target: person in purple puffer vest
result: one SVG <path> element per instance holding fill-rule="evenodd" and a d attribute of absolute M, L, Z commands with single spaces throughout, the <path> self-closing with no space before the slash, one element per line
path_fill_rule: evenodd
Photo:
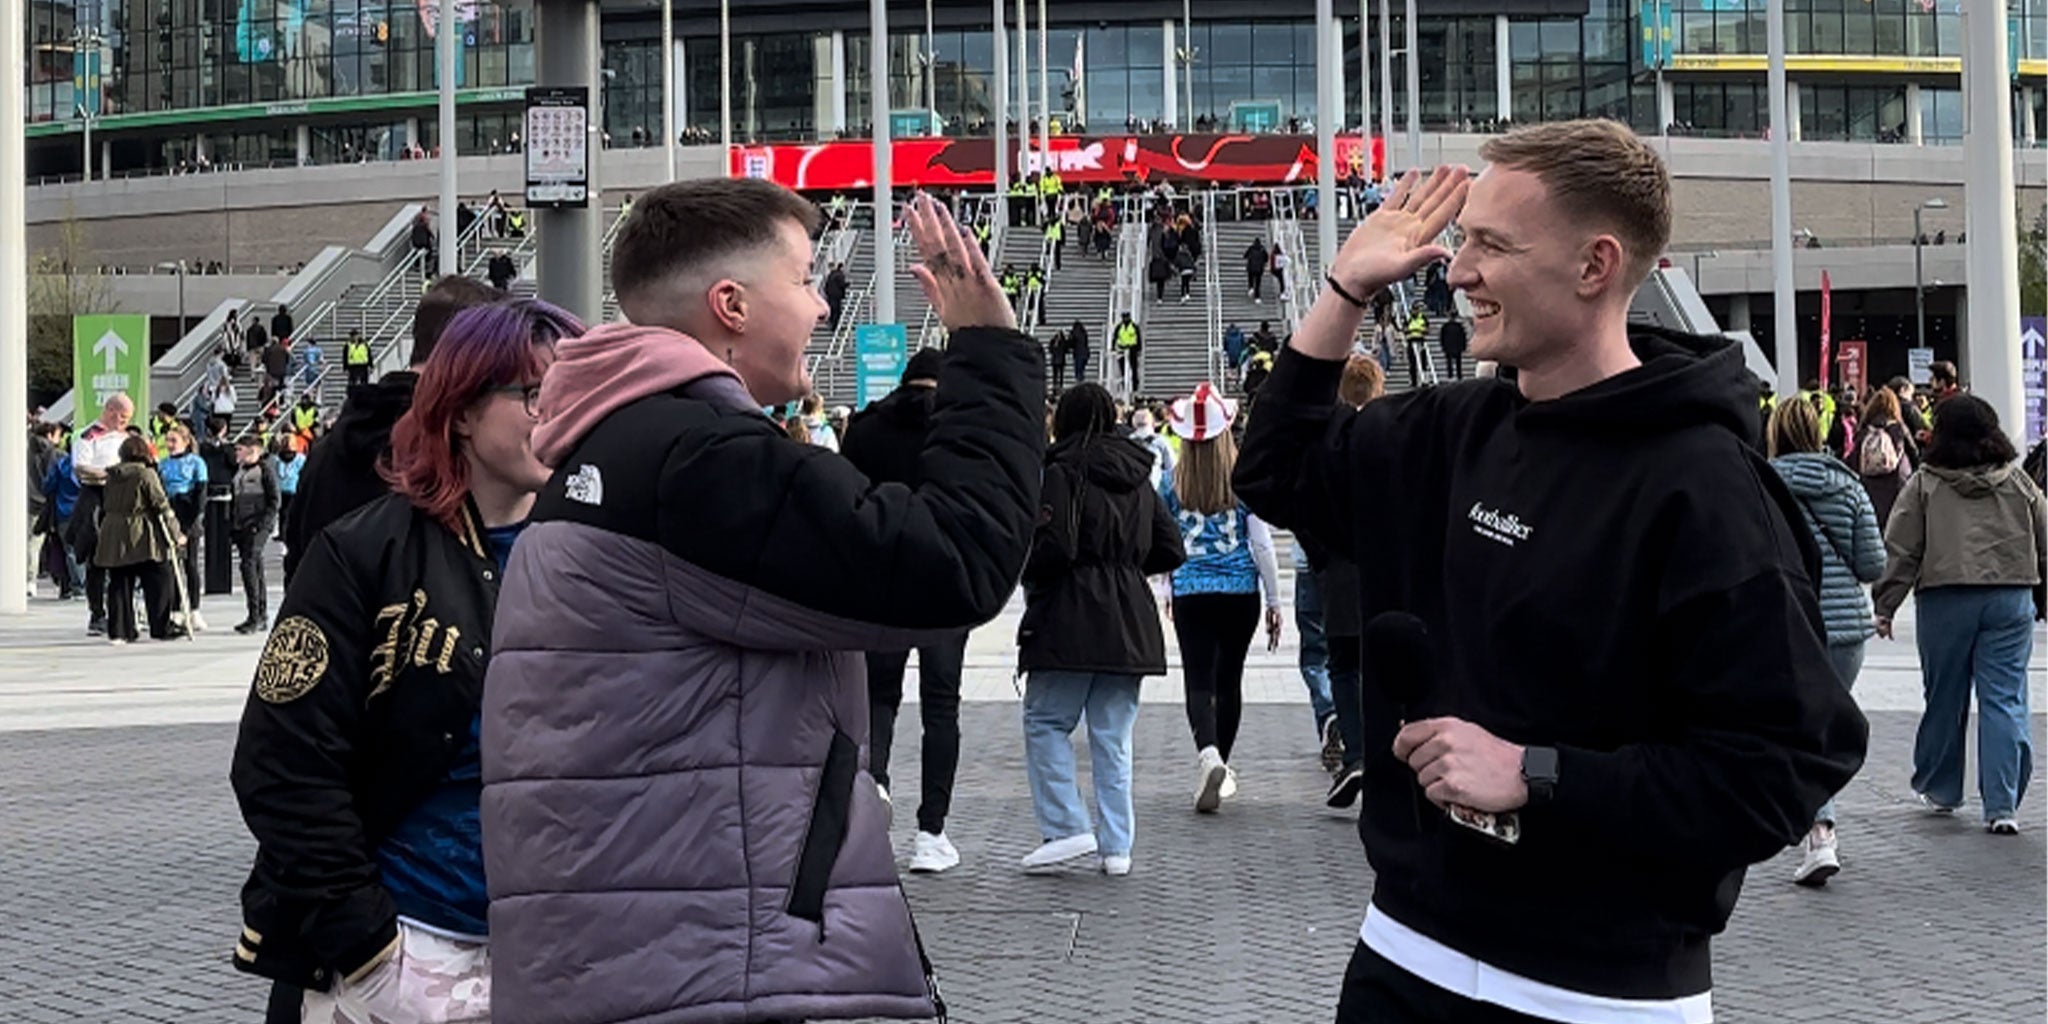
<path fill-rule="evenodd" d="M 869 722 L 862 651 L 924 647 L 995 616 L 1013 592 L 1033 533 L 1043 452 L 1043 365 L 1037 344 L 1021 333 L 985 261 L 944 211 L 922 197 L 905 217 L 926 261 L 914 270 L 951 338 L 917 486 L 873 483 L 835 452 L 793 443 L 761 412 L 810 392 L 802 350 L 827 307 L 810 275 L 816 208 L 766 181 L 713 179 L 667 184 L 636 201 L 617 239 L 611 281 L 627 319 L 561 345 L 542 387 L 534 451 L 554 472 L 507 567 L 482 717 L 482 808 L 496 1024 L 651 1021 L 667 1024 L 941 1016 L 945 1009 L 893 866 L 885 807 L 864 765 Z"/>

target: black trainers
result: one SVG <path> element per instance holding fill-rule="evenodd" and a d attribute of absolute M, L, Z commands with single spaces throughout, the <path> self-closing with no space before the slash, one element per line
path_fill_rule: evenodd
<path fill-rule="evenodd" d="M 1326 806 L 1335 809 L 1348 809 L 1356 803 L 1362 791 L 1363 785 L 1363 772 L 1361 764 L 1353 764 L 1345 767 L 1336 774 L 1326 797 Z"/>
<path fill-rule="evenodd" d="M 246 635 L 264 631 L 267 623 L 257 619 L 249 619 L 235 626 L 235 633 Z"/>
<path fill-rule="evenodd" d="M 107 621 L 104 615 L 90 618 L 88 629 L 88 636 L 104 636 L 107 632 Z"/>

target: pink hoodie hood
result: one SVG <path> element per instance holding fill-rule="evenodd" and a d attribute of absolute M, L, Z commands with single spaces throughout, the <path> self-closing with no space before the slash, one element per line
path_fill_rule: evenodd
<path fill-rule="evenodd" d="M 556 358 L 543 379 L 540 396 L 540 421 L 532 435 L 533 451 L 543 464 L 553 468 L 568 456 L 580 440 L 615 410 L 638 400 L 708 376 L 724 375 L 739 383 L 737 375 L 693 337 L 670 329 L 619 322 L 598 327 L 576 338 L 561 340 L 556 347 Z"/>

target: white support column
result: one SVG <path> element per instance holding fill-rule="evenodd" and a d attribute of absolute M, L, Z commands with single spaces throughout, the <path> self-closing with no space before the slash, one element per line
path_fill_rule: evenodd
<path fill-rule="evenodd" d="M 677 174 L 677 161 L 678 133 L 676 91 L 678 68 L 676 56 L 677 41 L 674 36 L 673 13 L 673 0 L 661 0 L 661 50 L 664 61 L 660 78 L 662 87 L 661 106 L 661 145 L 664 157 L 664 182 L 674 182 Z"/>
<path fill-rule="evenodd" d="M 1924 127 L 1922 121 L 1923 94 L 1920 85 L 1916 83 L 1909 83 L 1906 87 L 1905 99 L 1906 113 L 1907 142 L 1916 146 L 1924 145 Z"/>
<path fill-rule="evenodd" d="M 19 431 L 27 419 L 28 365 L 26 198 L 24 145 L 25 97 L 26 14 L 22 0 L 0 0 L 0 50 L 11 78 L 0 91 L 0 138 L 16 140 L 0 148 L 0 421 L 11 431 Z M 28 530 L 24 528 L 27 503 L 27 451 L 18 434 L 0 446 L 0 508 L 6 508 L 9 526 L 0 537 L 0 615 L 26 615 L 28 608 L 26 588 L 30 566 Z"/>
<path fill-rule="evenodd" d="M 1331 54 L 1330 73 L 1334 81 L 1335 96 L 1334 101 L 1334 117 L 1330 124 L 1332 130 L 1341 132 L 1345 122 L 1348 104 L 1344 78 L 1345 68 L 1343 57 L 1344 41 L 1341 19 L 1335 19 L 1335 25 L 1327 38 Z M 1323 112 L 1318 113 L 1318 128 L 1320 129 Z M 1190 111 L 1190 126 L 1192 127 L 1193 115 Z"/>
<path fill-rule="evenodd" d="M 680 145 L 680 138 L 689 123 L 687 50 L 685 40 L 678 38 L 674 43 L 671 53 L 671 69 L 674 85 L 674 99 L 675 123 L 673 131 Z"/>
<path fill-rule="evenodd" d="M 871 233 L 876 281 L 873 293 L 873 324 L 896 324 L 896 265 L 892 224 L 894 210 L 892 186 L 893 170 L 889 111 L 890 57 L 886 0 L 870 0 L 870 75 L 872 127 L 874 229 Z"/>
<path fill-rule="evenodd" d="M 1751 296 L 1746 292 L 1729 295 L 1729 312 L 1727 329 L 1731 331 L 1746 331 L 1751 329 L 1752 315 Z"/>
<path fill-rule="evenodd" d="M 1407 0 L 1404 22 L 1405 28 L 1404 64 L 1408 152 L 1414 167 L 1423 169 L 1420 110 L 1419 17 L 1417 0 Z"/>
<path fill-rule="evenodd" d="M 295 127 L 294 138 L 296 165 L 307 166 L 311 161 L 310 146 L 310 127 L 305 124 L 300 124 Z M 416 123 L 408 123 L 407 146 L 417 144 Z"/>
<path fill-rule="evenodd" d="M 2020 136 L 2022 144 L 2028 147 L 2036 146 L 2041 126 L 2037 124 L 2034 112 L 2035 86 L 2028 85 L 2021 88 L 2021 113 Z"/>
<path fill-rule="evenodd" d="M 1676 122 L 1675 86 L 1668 75 L 1659 75 L 1657 82 L 1657 95 L 1658 125 L 1660 134 L 1669 126 Z"/>
<path fill-rule="evenodd" d="M 1511 121 L 1513 116 L 1513 106 L 1511 60 L 1511 33 L 1509 19 L 1504 13 L 1495 17 L 1495 84 L 1497 111 L 1496 120 Z"/>
<path fill-rule="evenodd" d="M 99 144 L 99 161 L 96 171 L 100 180 L 111 180 L 111 141 L 103 138 Z M 299 132 L 304 133 L 307 129 L 302 125 Z"/>
<path fill-rule="evenodd" d="M 848 87 L 846 43 L 844 31 L 834 30 L 831 34 L 829 120 L 830 129 L 835 133 L 847 130 L 847 91 Z"/>
<path fill-rule="evenodd" d="M 1787 81 L 1785 88 L 1787 103 L 1788 139 L 1794 142 L 1801 141 L 1803 136 L 1803 124 L 1799 85 L 1797 81 Z"/>
<path fill-rule="evenodd" d="M 1963 22 L 1965 41 L 1963 87 L 1966 116 L 1964 141 L 1965 209 L 1969 242 L 1965 254 L 1969 285 L 1966 291 L 1970 331 L 1960 336 L 1961 354 L 1971 392 L 1992 405 L 2008 435 L 2023 442 L 2025 431 L 2019 326 L 2018 236 L 2014 195 L 2013 142 L 2006 0 L 1965 0 Z"/>
<path fill-rule="evenodd" d="M 1366 158 L 1369 172 L 1373 114 L 1373 76 L 1372 51 L 1370 45 L 1370 0 L 1359 0 L 1359 32 L 1358 36 L 1361 104 L 1360 111 L 1361 133 L 1365 140 Z"/>
<path fill-rule="evenodd" d="M 1178 29 L 1175 20 L 1168 18 L 1162 21 L 1162 54 L 1164 66 L 1163 81 L 1164 104 L 1163 119 L 1169 127 L 1180 128 L 1178 105 L 1179 97 L 1179 66 L 1176 37 Z"/>
<path fill-rule="evenodd" d="M 1767 93 L 1769 106 L 1771 179 L 1770 184 L 1772 269 L 1773 273 L 1773 361 L 1775 365 L 1777 395 L 1788 398 L 1798 390 L 1798 343 L 1792 239 L 1793 223 L 1790 185 L 1790 125 L 1796 124 L 1787 112 L 1792 95 L 1786 80 L 1785 0 L 1767 0 Z"/>

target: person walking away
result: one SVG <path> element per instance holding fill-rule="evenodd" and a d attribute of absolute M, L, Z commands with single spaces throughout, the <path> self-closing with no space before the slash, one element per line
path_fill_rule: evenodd
<path fill-rule="evenodd" d="M 1065 242 L 1065 220 L 1063 216 L 1054 215 L 1048 218 L 1044 231 L 1044 238 L 1053 250 L 1053 271 L 1063 270 L 1063 262 Z"/>
<path fill-rule="evenodd" d="M 270 321 L 269 332 L 271 340 L 279 344 L 290 345 L 296 337 L 294 320 L 287 305 L 281 303 Z"/>
<path fill-rule="evenodd" d="M 147 628 L 152 639 L 163 640 L 185 635 L 171 624 L 174 579 L 169 574 L 184 536 L 177 532 L 168 499 L 157 473 L 150 443 L 144 437 L 126 436 L 119 449 L 119 462 L 107 470 L 102 518 L 93 563 L 108 572 L 107 633 L 113 645 L 123 645 L 140 639 L 135 616 L 136 591 L 139 584 L 145 604 Z"/>
<path fill-rule="evenodd" d="M 1081 384 L 1062 395 L 1053 415 L 1054 443 L 1047 452 L 1039 518 L 1022 578 L 1026 604 L 1018 630 L 1019 670 L 1027 675 L 1022 714 L 1028 779 L 1041 843 L 1020 862 L 1026 872 L 1047 871 L 1091 856 L 1111 878 L 1130 874 L 1136 829 L 1132 792 L 1132 740 L 1142 677 L 1167 673 L 1159 614 L 1147 577 L 1173 571 L 1185 560 L 1179 530 L 1151 481 L 1157 455 L 1117 434 L 1115 402 L 1098 384 Z M 1096 808 L 1093 823 L 1077 785 L 1071 733 L 1086 714 Z"/>
<path fill-rule="evenodd" d="M 201 546 L 205 528 L 204 516 L 209 490 L 210 475 L 207 460 L 200 455 L 191 432 L 181 424 L 170 431 L 166 438 L 166 454 L 158 467 L 164 491 L 184 543 L 179 546 L 173 572 L 182 574 L 185 620 L 176 624 L 194 633 L 203 632 L 207 627 L 200 613 L 202 591 Z"/>
<path fill-rule="evenodd" d="M 414 388 L 445 327 L 460 311 L 503 299 L 502 293 L 462 275 L 450 275 L 435 282 L 417 304 L 412 324 L 411 366 L 382 375 L 371 387 L 350 391 L 328 435 L 310 448 L 300 475 L 298 498 L 285 522 L 284 573 L 293 578 L 298 562 L 323 527 L 390 491 L 377 466 L 389 447 L 392 427 L 412 405 Z"/>
<path fill-rule="evenodd" d="M 1895 376 L 1888 381 L 1885 387 L 1893 392 L 1899 404 L 1899 419 L 1906 430 L 1910 445 L 1906 453 L 1913 465 L 1918 466 L 1921 460 L 1919 448 L 1923 437 L 1927 436 L 1931 426 L 1916 400 L 1915 386 L 1910 379 L 1904 376 Z"/>
<path fill-rule="evenodd" d="M 1240 370 L 1247 354 L 1247 339 L 1244 331 L 1237 323 L 1231 322 L 1224 328 L 1221 343 L 1226 365 L 1232 371 Z"/>
<path fill-rule="evenodd" d="M 1462 317 L 1452 314 L 1439 329 L 1438 344 L 1443 354 L 1449 378 L 1454 381 L 1463 379 L 1463 362 L 1468 340 L 1468 333 Z"/>
<path fill-rule="evenodd" d="M 1074 370 L 1074 380 L 1076 384 L 1086 382 L 1088 365 L 1092 356 L 1092 349 L 1089 332 L 1085 323 L 1077 318 L 1067 332 Z"/>
<path fill-rule="evenodd" d="M 1129 312 L 1124 312 L 1114 331 L 1113 340 L 1123 373 L 1127 376 L 1131 394 L 1135 397 L 1142 389 L 1142 335 L 1140 329 L 1132 320 Z M 1077 370 L 1077 380 L 1082 376 Z"/>
<path fill-rule="evenodd" d="M 207 469 L 206 505 L 202 515 L 204 524 L 200 532 L 204 540 L 204 593 L 224 595 L 232 592 L 234 579 L 232 532 L 232 487 L 237 468 L 237 455 L 235 445 L 228 435 L 230 419 L 217 413 L 206 420 L 204 437 L 199 441 L 198 451 Z"/>
<path fill-rule="evenodd" d="M 264 373 L 264 380 L 259 392 L 258 400 L 259 412 L 268 409 L 283 390 L 292 360 L 290 348 L 284 341 L 280 340 L 265 347 L 260 358 Z"/>
<path fill-rule="evenodd" d="M 1636 1018 L 1701 1021 L 1712 1014 L 1711 937 L 1725 928 L 1745 870 L 1794 844 L 1862 764 L 1869 728 L 1829 668 L 1817 594 L 1820 555 L 1795 500 L 1756 448 L 1756 391 L 1739 346 L 1723 338 L 1630 327 L 1628 303 L 1668 245 L 1671 178 L 1652 146 L 1612 121 L 1537 124 L 1486 139 L 1478 181 L 1462 166 L 1410 173 L 1339 250 L 1322 291 L 1281 354 L 1249 422 L 1234 485 L 1252 512 L 1360 562 L 1360 612 L 1366 626 L 1361 839 L 1374 873 L 1372 897 L 1339 997 L 1338 1022 L 1598 1020 L 1623 1000 Z M 1448 276 L 1477 309 L 1471 354 L 1515 374 L 1395 394 L 1352 412 L 1332 401 L 1371 295 L 1452 254 L 1432 242 L 1455 219 L 1466 234 Z"/>
<path fill-rule="evenodd" d="M 1191 246 L 1183 245 L 1177 249 L 1175 259 L 1180 287 L 1180 301 L 1185 304 L 1190 298 L 1190 293 L 1195 276 L 1197 261 L 1195 251 Z"/>
<path fill-rule="evenodd" d="M 1863 585 L 1879 580 L 1887 564 L 1876 512 L 1857 475 L 1824 449 L 1817 415 L 1808 403 L 1788 401 L 1773 411 L 1768 432 L 1768 450 L 1772 465 L 1798 501 L 1821 554 L 1820 604 L 1825 627 L 1828 660 L 1845 689 L 1852 689 L 1864 660 L 1866 642 L 1875 630 L 1871 603 Z M 1792 880 L 1805 887 L 1821 887 L 1841 869 L 1836 831 L 1838 820 L 1832 798 L 1817 811 L 1812 828 L 1800 843 L 1802 858 Z"/>
<path fill-rule="evenodd" d="M 310 392 L 317 381 L 323 368 L 324 354 L 317 338 L 309 338 L 294 346 L 298 364 L 297 387 L 301 392 Z"/>
<path fill-rule="evenodd" d="M 1856 444 L 1849 463 L 1857 467 L 1860 479 L 1873 505 L 1880 530 L 1887 523 L 1898 496 L 1913 472 L 1917 450 L 1905 425 L 1896 393 L 1888 387 L 1874 389 L 1865 405 Z"/>
<path fill-rule="evenodd" d="M 1020 331 L 983 259 L 933 199 L 915 197 L 904 220 L 925 261 L 911 268 L 949 337 L 917 486 L 869 481 L 845 457 L 788 442 L 760 412 L 809 392 L 803 352 L 827 305 L 807 280 L 816 207 L 771 181 L 712 178 L 671 183 L 642 194 L 617 235 L 610 279 L 626 320 L 562 343 L 544 382 L 533 450 L 554 472 L 510 561 L 497 610 L 497 646 L 484 691 L 482 833 L 492 904 L 493 1024 L 705 1019 L 802 1020 L 933 1017 L 945 1012 L 889 854 L 886 807 L 862 762 L 868 732 L 860 651 L 929 647 L 995 616 L 1014 592 L 1038 509 L 1044 445 L 1042 355 Z"/>
<path fill-rule="evenodd" d="M 518 277 L 518 266 L 505 249 L 496 249 L 486 264 L 486 277 L 492 287 L 500 291 L 508 291 L 512 283 Z"/>
<path fill-rule="evenodd" d="M 121 452 L 134 412 L 134 403 L 125 393 L 117 393 L 104 398 L 100 417 L 77 435 L 72 446 L 72 470 L 80 491 L 72 512 L 66 542 L 73 558 L 86 568 L 84 575 L 89 609 L 88 635 L 98 636 L 107 632 L 108 613 L 106 597 L 108 574 L 104 564 L 95 557 L 108 472 L 121 461 Z"/>
<path fill-rule="evenodd" d="M 480 814 L 479 718 L 498 590 L 536 493 L 549 476 L 530 451 L 538 387 L 557 340 L 582 333 L 573 317 L 528 299 L 467 310 L 456 317 L 417 380 L 416 403 L 394 428 L 388 470 L 395 490 L 313 538 L 301 576 L 288 585 L 244 708 L 230 776 L 244 820 L 259 847 L 242 896 L 244 925 L 233 962 L 239 970 L 273 980 L 273 1020 L 478 1022 L 490 1020 L 491 957 Z"/>
<path fill-rule="evenodd" d="M 243 332 L 244 350 L 253 362 L 269 346 L 270 336 L 258 313 L 252 310 L 248 315 L 246 328 Z"/>
<path fill-rule="evenodd" d="M 1263 240 L 1255 237 L 1243 254 L 1244 268 L 1246 272 L 1248 296 L 1256 303 L 1262 303 L 1262 284 L 1269 264 L 1270 256 Z"/>
<path fill-rule="evenodd" d="M 835 263 L 828 274 L 824 283 L 823 290 L 828 306 L 828 328 L 836 333 L 843 315 L 845 298 L 849 287 L 843 263 Z"/>
<path fill-rule="evenodd" d="M 1288 289 L 1287 272 L 1289 264 L 1288 257 L 1281 247 L 1276 244 L 1271 249 L 1270 271 L 1275 280 L 1279 299 L 1284 302 L 1288 299 Z"/>
<path fill-rule="evenodd" d="M 410 228 L 409 242 L 423 274 L 431 276 L 437 264 L 436 247 L 436 234 L 431 224 L 427 210 L 421 209 L 416 215 Z"/>
<path fill-rule="evenodd" d="M 1236 405 L 1205 383 L 1171 406 L 1169 426 L 1183 444 L 1175 472 L 1160 483 L 1162 498 L 1181 531 L 1186 560 L 1173 574 L 1171 609 L 1183 667 L 1187 715 L 1198 757 L 1195 811 L 1210 814 L 1236 792 L 1236 777 L 1229 763 L 1242 716 L 1242 675 L 1248 647 L 1261 619 L 1259 595 L 1263 591 L 1268 650 L 1276 649 L 1282 632 L 1276 559 L 1269 528 L 1240 502 L 1229 480 L 1236 463 L 1236 447 L 1231 431 Z"/>
<path fill-rule="evenodd" d="M 917 648 L 922 739 L 921 791 L 909 868 L 916 873 L 936 873 L 958 865 L 960 856 L 945 833 L 957 771 L 960 747 L 959 708 L 967 633 L 957 631 Z M 898 483 L 915 489 L 922 481 L 922 453 L 930 443 L 944 357 L 943 349 L 920 349 L 907 364 L 898 389 L 853 416 L 843 454 L 873 484 Z M 873 650 L 865 653 L 870 731 L 869 771 L 887 800 L 895 725 L 902 701 L 909 650 Z"/>
<path fill-rule="evenodd" d="M 291 514 L 305 460 L 290 437 L 276 437 L 270 445 L 270 453 L 275 462 L 280 498 L 276 540 L 283 542 L 282 524 Z M 285 583 L 291 582 L 288 574 Z"/>
<path fill-rule="evenodd" d="M 1305 584 L 1314 596 L 1314 626 L 1320 630 L 1326 676 L 1324 700 L 1330 717 L 1317 720 L 1323 745 L 1322 761 L 1332 780 L 1324 802 L 1333 810 L 1353 807 L 1364 787 L 1362 660 L 1363 619 L 1360 613 L 1358 567 L 1354 560 L 1318 544 L 1311 538 L 1297 538 L 1297 551 L 1311 550 L 1308 573 L 1297 563 L 1297 620 L 1304 651 L 1310 646 L 1306 626 L 1300 623 L 1300 593 Z M 1384 375 L 1375 360 L 1355 352 L 1346 360 L 1336 399 L 1344 407 L 1359 409 L 1384 396 Z M 1314 686 L 1304 654 L 1302 667 L 1306 683 Z"/>
<path fill-rule="evenodd" d="M 1426 348 L 1428 322 L 1423 308 L 1418 305 L 1411 308 L 1410 315 L 1405 327 L 1406 351 L 1412 387 L 1419 387 L 1429 382 L 1431 377 Z"/>
<path fill-rule="evenodd" d="M 352 328 L 344 345 L 344 366 L 347 378 L 347 387 L 352 390 L 368 384 L 370 379 L 371 363 L 371 352 L 369 343 L 362 338 L 360 330 Z"/>
<path fill-rule="evenodd" d="M 1937 813 L 1950 814 L 1963 804 L 1966 735 L 1972 691 L 1978 703 L 1978 788 L 1986 830 L 2001 835 L 2018 834 L 2017 813 L 2032 771 L 2027 669 L 2033 646 L 2031 587 L 2042 581 L 2042 561 L 2048 557 L 2048 498 L 2015 464 L 2018 455 L 1988 402 L 1960 392 L 1941 401 L 1920 468 L 1903 487 L 1884 533 L 1889 563 L 1874 590 L 1877 636 L 1894 636 L 1893 618 L 1909 592 L 1916 596 L 1916 630 L 1926 703 L 1914 740 L 1912 786 L 1924 804 Z"/>
<path fill-rule="evenodd" d="M 1055 331 L 1047 345 L 1048 364 L 1052 375 L 1050 396 L 1064 393 L 1068 359 L 1071 351 L 1071 343 L 1068 331 L 1064 329 Z"/>
<path fill-rule="evenodd" d="M 1439 263 L 1431 266 L 1426 275 L 1424 303 L 1431 314 L 1441 317 L 1451 312 L 1453 305 L 1452 290 L 1448 283 L 1446 271 L 1447 264 Z"/>
<path fill-rule="evenodd" d="M 281 489 L 274 463 L 266 455 L 263 439 L 254 433 L 242 435 L 236 442 L 237 467 L 231 485 L 231 536 L 236 552 L 247 617 L 234 630 L 241 635 L 262 632 L 270 627 L 263 559 L 264 547 L 274 531 L 281 506 Z"/>

